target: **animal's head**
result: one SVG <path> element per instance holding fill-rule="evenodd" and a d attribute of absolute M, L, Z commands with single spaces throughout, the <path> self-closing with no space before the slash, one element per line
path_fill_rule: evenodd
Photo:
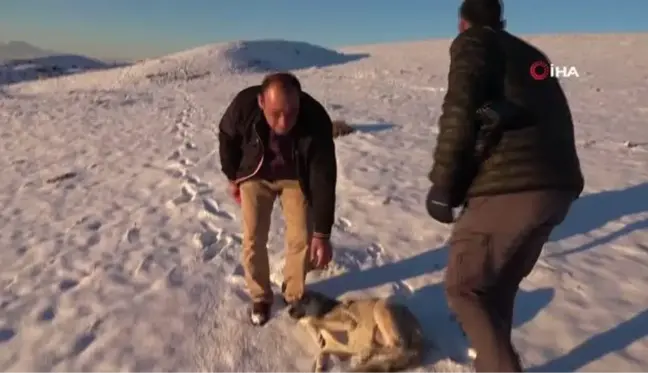
<path fill-rule="evenodd" d="M 322 293 L 316 291 L 306 290 L 301 299 L 293 304 L 289 310 L 289 315 L 295 319 L 300 319 L 306 317 L 321 317 L 329 312 L 341 302 L 336 299 L 329 297 Z"/>

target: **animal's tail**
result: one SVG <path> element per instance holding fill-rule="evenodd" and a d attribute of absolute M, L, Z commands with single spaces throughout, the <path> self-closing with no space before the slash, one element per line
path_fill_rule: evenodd
<path fill-rule="evenodd" d="M 408 348 L 396 346 L 394 347 L 384 347 L 375 352 L 364 361 L 359 363 L 354 366 L 350 367 L 349 372 L 389 372 L 405 370 L 421 363 L 425 349 L 426 351 L 426 346 L 419 346 L 420 348 Z"/>

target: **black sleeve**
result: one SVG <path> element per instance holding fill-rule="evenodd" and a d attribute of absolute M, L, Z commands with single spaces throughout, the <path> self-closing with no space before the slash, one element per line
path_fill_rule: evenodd
<path fill-rule="evenodd" d="M 222 171 L 230 181 L 236 180 L 236 174 L 239 167 L 242 156 L 242 148 L 241 150 L 242 139 L 239 130 L 242 118 L 239 102 L 240 96 L 236 96 L 232 101 L 225 111 L 219 124 L 219 131 L 218 135 L 219 141 L 219 152 Z"/>
<path fill-rule="evenodd" d="M 323 106 L 312 98 L 310 121 L 309 125 L 313 127 L 313 137 L 310 150 L 309 179 L 311 194 L 314 223 L 314 237 L 329 237 L 334 222 L 336 197 L 337 169 L 337 164 L 333 134 L 333 127 L 331 119 Z"/>
<path fill-rule="evenodd" d="M 450 49 L 450 65 L 448 77 L 448 88 L 442 106 L 442 113 L 438 122 L 439 131 L 434 156 L 434 164 L 428 176 L 437 189 L 447 196 L 448 201 L 452 202 L 457 199 L 452 195 L 459 190 L 466 191 L 466 173 L 471 166 L 469 163 L 474 152 L 477 136 L 477 123 L 476 110 L 486 101 L 486 83 L 489 66 L 487 46 L 480 34 L 474 35 L 468 31 L 456 38 L 453 42 Z"/>

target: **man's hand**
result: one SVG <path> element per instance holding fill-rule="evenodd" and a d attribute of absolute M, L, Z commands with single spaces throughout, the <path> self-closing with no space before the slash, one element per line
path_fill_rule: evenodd
<path fill-rule="evenodd" d="M 240 205 L 241 204 L 240 189 L 240 188 L 238 184 L 232 181 L 230 181 L 228 187 L 228 191 L 229 193 L 236 202 L 236 203 Z"/>
<path fill-rule="evenodd" d="M 434 219 L 442 223 L 447 224 L 454 222 L 454 218 L 453 214 L 452 207 L 449 202 L 449 198 L 443 195 L 439 190 L 432 186 L 429 191 L 426 198 L 426 209 L 429 215 Z"/>
<path fill-rule="evenodd" d="M 323 269 L 329 264 L 332 259 L 332 247 L 329 238 L 313 237 L 311 241 L 310 250 L 310 259 L 314 267 L 318 269 Z"/>

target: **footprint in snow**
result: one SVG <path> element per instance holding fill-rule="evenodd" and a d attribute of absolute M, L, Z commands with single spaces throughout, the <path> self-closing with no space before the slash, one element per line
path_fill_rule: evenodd
<path fill-rule="evenodd" d="M 202 222 L 202 225 L 205 231 L 194 234 L 194 244 L 200 251 L 200 257 L 203 262 L 208 262 L 213 260 L 232 244 L 233 244 L 235 240 L 227 234 L 225 234 L 223 229 L 215 227 L 207 222 Z"/>
<path fill-rule="evenodd" d="M 67 291 L 75 287 L 79 284 L 79 281 L 75 279 L 64 279 L 60 281 L 58 285 L 59 289 L 63 292 Z"/>
<path fill-rule="evenodd" d="M 165 171 L 171 176 L 175 178 L 184 178 L 187 172 L 185 168 L 181 165 L 175 163 L 168 166 Z"/>
<path fill-rule="evenodd" d="M 0 328 L 0 343 L 4 343 L 9 341 L 14 338 L 15 334 L 16 336 L 16 331 L 12 328 Z"/>
<path fill-rule="evenodd" d="M 138 243 L 140 238 L 140 229 L 136 227 L 133 227 L 128 230 L 126 234 L 126 239 L 129 243 L 134 244 Z"/>
<path fill-rule="evenodd" d="M 345 218 L 341 217 L 339 217 L 335 225 L 342 231 L 346 232 L 347 231 L 352 227 L 352 225 L 351 221 Z"/>
<path fill-rule="evenodd" d="M 167 159 L 168 160 L 179 160 L 182 156 L 182 151 L 179 149 L 175 149 Z"/>
<path fill-rule="evenodd" d="M 181 195 L 172 200 L 172 203 L 176 206 L 190 202 L 195 198 L 196 194 L 196 192 L 194 188 L 189 184 L 184 184 L 181 189 Z"/>
<path fill-rule="evenodd" d="M 183 158 L 179 160 L 179 163 L 184 166 L 192 166 L 194 164 L 190 159 L 186 158 Z"/>
<path fill-rule="evenodd" d="M 96 339 L 99 331 L 99 328 L 102 322 L 98 320 L 91 326 L 89 330 L 80 334 L 76 337 L 74 342 L 71 347 L 69 354 L 71 356 L 77 356 L 91 346 Z"/>
<path fill-rule="evenodd" d="M 344 273 L 369 267 L 376 267 L 385 264 L 384 256 L 385 252 L 381 245 L 377 243 L 373 243 L 368 246 L 352 248 L 346 247 L 341 247 L 335 248 L 333 259 L 327 269 L 323 270 L 320 277 L 329 277 Z"/>
<path fill-rule="evenodd" d="M 210 183 L 206 182 L 202 182 L 200 178 L 194 175 L 188 174 L 186 177 L 187 182 L 195 186 L 197 190 L 197 194 L 202 196 L 211 192 L 212 192 L 212 187 Z"/>
<path fill-rule="evenodd" d="M 229 220 L 233 220 L 234 216 L 225 210 L 220 207 L 219 203 L 215 200 L 209 197 L 205 197 L 203 200 L 203 207 L 205 211 L 214 216 L 222 218 Z"/>

